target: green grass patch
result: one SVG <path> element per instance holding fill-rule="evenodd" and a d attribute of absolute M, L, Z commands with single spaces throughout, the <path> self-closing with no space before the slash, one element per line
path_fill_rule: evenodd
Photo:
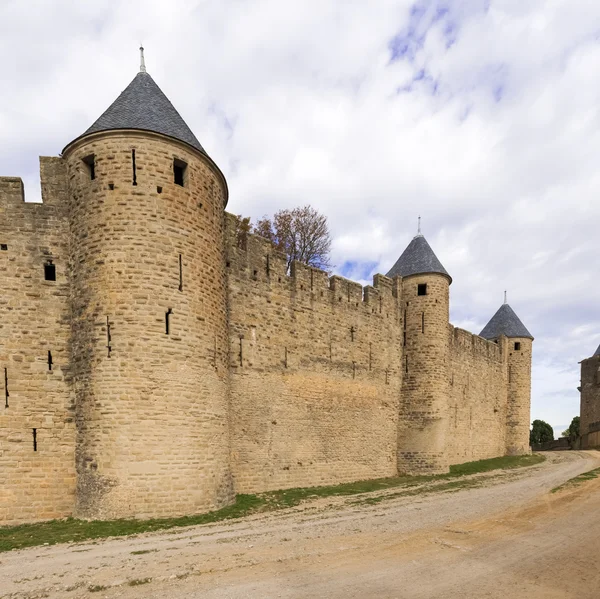
<path fill-rule="evenodd" d="M 146 578 L 142 579 L 134 579 L 129 581 L 128 584 L 130 586 L 139 586 L 151 582 L 151 578 Z"/>
<path fill-rule="evenodd" d="M 577 486 L 585 482 L 600 477 L 600 467 L 581 474 L 567 481 L 561 485 L 557 487 L 553 488 L 551 492 L 553 493 L 575 486 Z"/>
<path fill-rule="evenodd" d="M 503 457 L 451 466 L 449 474 L 425 476 L 404 476 L 371 480 L 328 486 L 280 490 L 253 495 L 241 494 L 236 497 L 235 503 L 219 510 L 207 513 L 174 518 L 140 520 L 128 519 L 105 521 L 85 521 L 72 518 L 0 528 L 0 552 L 47 544 L 78 542 L 164 530 L 172 528 L 206 524 L 243 517 L 252 514 L 296 506 L 304 501 L 327 497 L 356 495 L 398 487 L 402 487 L 400 494 L 405 494 L 413 487 L 421 486 L 430 481 L 443 481 L 495 470 L 520 468 L 534 465 L 544 461 L 545 457 L 539 454 L 526 456 Z M 459 487 L 461 483 L 451 483 L 449 487 L 438 486 L 441 491 Z M 413 494 L 421 493 L 424 489 L 415 489 Z M 141 550 L 133 554 L 142 554 L 147 550 Z"/>

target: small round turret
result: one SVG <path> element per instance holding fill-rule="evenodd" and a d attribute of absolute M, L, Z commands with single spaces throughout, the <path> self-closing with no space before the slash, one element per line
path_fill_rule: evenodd
<path fill-rule="evenodd" d="M 398 439 L 398 472 L 410 474 L 435 474 L 448 472 L 448 459 L 446 449 L 447 418 L 449 387 L 447 372 L 449 359 L 449 288 L 451 278 L 439 261 L 422 235 L 416 235 L 387 276 L 401 276 L 404 313 L 403 379 L 401 392 Z"/>
<path fill-rule="evenodd" d="M 529 439 L 530 406 L 531 400 L 531 377 L 532 347 L 533 337 L 509 305 L 504 303 L 480 333 L 480 336 L 490 340 L 498 340 L 502 337 L 507 337 L 507 346 L 506 371 L 508 395 L 507 400 L 506 443 L 506 455 L 523 455 L 530 452 Z"/>

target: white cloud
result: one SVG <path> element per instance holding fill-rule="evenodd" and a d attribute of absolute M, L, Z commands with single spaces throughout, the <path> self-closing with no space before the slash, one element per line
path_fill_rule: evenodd
<path fill-rule="evenodd" d="M 38 196 L 37 155 L 56 154 L 95 120 L 136 74 L 138 42 L 145 42 L 148 69 L 227 176 L 231 193 L 229 210 L 257 217 L 279 209 L 309 202 L 328 215 L 334 236 L 333 264 L 352 263 L 357 277 L 372 262 L 385 273 L 414 235 L 418 213 L 423 216 L 423 232 L 454 280 L 451 291 L 453 321 L 477 332 L 501 304 L 503 289 L 509 289 L 509 301 L 536 338 L 532 418 L 567 423 L 578 411 L 578 361 L 592 353 L 600 341 L 600 287 L 597 283 L 599 202 L 600 84 L 596 75 L 600 62 L 600 7 L 585 0 L 509 1 L 473 2 L 426 2 L 413 7 L 406 1 L 375 2 L 320 0 L 292 3 L 273 0 L 93 2 L 31 0 L 0 5 L 0 55 L 4 86 L 0 95 L 0 174 L 24 176 L 29 198 Z"/>

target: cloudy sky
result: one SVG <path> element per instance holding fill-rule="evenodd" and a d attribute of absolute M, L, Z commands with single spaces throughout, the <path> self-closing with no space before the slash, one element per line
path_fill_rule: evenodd
<path fill-rule="evenodd" d="M 138 72 L 138 43 L 145 43 L 147 68 L 228 178 L 230 189 L 229 211 L 257 218 L 280 208 L 310 203 L 328 216 L 334 239 L 333 258 L 337 273 L 366 283 L 375 272 L 386 273 L 416 232 L 417 215 L 423 217 L 423 232 L 454 281 L 451 288 L 451 318 L 454 324 L 478 333 L 500 305 L 506 288 L 511 305 L 535 337 L 534 350 L 532 417 L 547 420 L 560 432 L 579 411 L 579 361 L 592 354 L 600 342 L 600 167 L 600 3 L 593 0 L 435 0 L 411 2 L 403 0 L 169 0 L 94 0 L 1 0 L 0 13 L 0 175 L 23 177 L 28 200 L 39 200 L 38 155 L 56 155 L 102 113 Z"/>

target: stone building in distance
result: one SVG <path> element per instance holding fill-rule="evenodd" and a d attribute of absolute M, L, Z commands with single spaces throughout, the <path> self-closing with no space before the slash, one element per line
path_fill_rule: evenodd
<path fill-rule="evenodd" d="M 286 260 L 265 238 L 239 233 L 236 217 L 224 212 L 229 194 L 224 176 L 142 65 L 142 69 L 107 111 L 87 131 L 66 146 L 60 157 L 40 157 L 42 203 L 25 203 L 21 178 L 0 177 L 0 387 L 5 406 L 0 407 L 0 525 L 72 516 L 91 519 L 165 517 L 216 509 L 233 501 L 235 493 L 329 484 L 409 473 L 443 473 L 453 464 L 502 455 L 528 453 L 532 336 L 506 303 L 478 336 L 449 324 L 449 276 L 423 236 L 417 234 L 386 276 L 378 274 L 367 287 L 296 262 L 287 273 Z"/>
<path fill-rule="evenodd" d="M 600 345 L 593 356 L 582 361 L 581 365 L 580 408 L 580 423 L 581 449 L 595 448 L 600 448 Z"/>

